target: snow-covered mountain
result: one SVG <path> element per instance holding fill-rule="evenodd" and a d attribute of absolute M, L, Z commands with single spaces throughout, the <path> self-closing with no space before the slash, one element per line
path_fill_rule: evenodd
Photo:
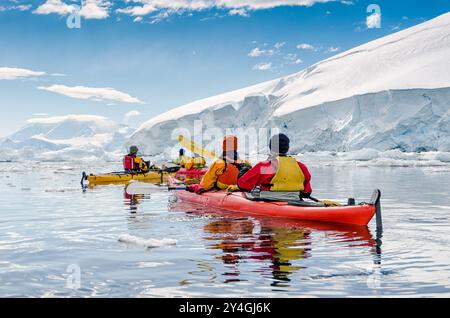
<path fill-rule="evenodd" d="M 69 116 L 43 117 L 30 119 L 24 127 L 15 133 L 0 141 L 0 160 L 19 160 L 23 159 L 42 160 L 75 160 L 96 158 L 100 158 L 106 160 L 115 158 L 117 152 L 123 151 L 123 146 L 126 139 L 132 131 L 129 127 L 117 124 L 113 121 L 105 117 L 89 115 L 67 115 Z"/>
<path fill-rule="evenodd" d="M 157 154 L 169 151 L 177 143 L 173 132 L 177 129 L 186 129 L 193 133 L 195 120 L 202 120 L 203 128 L 220 128 L 224 133 L 226 128 L 265 128 L 273 127 L 285 132 L 291 137 L 293 152 L 313 151 L 345 151 L 372 148 L 380 150 L 399 149 L 403 151 L 450 151 L 450 12 L 432 20 L 352 49 L 316 64 L 298 73 L 250 87 L 189 103 L 153 118 L 143 124 L 130 138 L 127 144 L 136 143 L 147 153 Z M 265 139 L 258 147 L 266 147 Z"/>

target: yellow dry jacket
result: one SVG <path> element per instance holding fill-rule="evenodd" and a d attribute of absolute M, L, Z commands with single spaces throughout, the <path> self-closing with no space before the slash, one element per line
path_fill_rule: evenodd
<path fill-rule="evenodd" d="M 206 161 L 204 157 L 193 157 L 195 158 L 191 158 L 185 165 L 186 170 L 197 169 L 201 169 L 205 167 L 206 165 Z"/>
<path fill-rule="evenodd" d="M 305 177 L 295 158 L 287 156 L 280 156 L 276 158 L 278 162 L 278 167 L 277 171 L 275 175 L 272 179 L 270 183 L 271 183 L 270 191 L 279 192 L 299 192 L 304 190 L 304 185 Z"/>
<path fill-rule="evenodd" d="M 185 155 L 181 156 L 178 157 L 178 158 L 173 161 L 173 163 L 181 166 L 185 166 L 187 162 L 189 162 L 191 158 L 192 157 L 189 157 Z"/>
<path fill-rule="evenodd" d="M 216 188 L 224 190 L 228 188 L 231 185 L 236 185 L 239 172 L 238 168 L 232 163 L 227 163 L 221 159 L 217 159 L 209 168 L 203 177 L 200 184 L 206 191 Z"/>
<path fill-rule="evenodd" d="M 147 167 L 147 165 L 140 156 L 136 156 L 134 159 L 135 164 L 138 169 L 143 172 L 147 172 L 149 171 L 149 167 Z"/>

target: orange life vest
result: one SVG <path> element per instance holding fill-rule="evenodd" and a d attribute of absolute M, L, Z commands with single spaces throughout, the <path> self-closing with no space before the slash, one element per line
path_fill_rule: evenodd
<path fill-rule="evenodd" d="M 217 180 L 216 185 L 219 189 L 226 189 L 231 185 L 236 185 L 238 180 L 239 170 L 235 164 L 231 163 L 225 163 L 225 169 L 223 173 L 219 176 Z"/>

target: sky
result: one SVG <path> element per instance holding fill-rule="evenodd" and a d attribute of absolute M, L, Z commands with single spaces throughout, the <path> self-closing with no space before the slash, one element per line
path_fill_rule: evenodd
<path fill-rule="evenodd" d="M 134 127 L 158 114 L 195 100 L 215 95 L 295 73 L 315 63 L 356 46 L 415 25 L 450 11 L 450 2 L 446 0 L 371 1 L 355 0 L 122 0 L 0 0 L 0 137 L 7 136 L 26 124 L 27 120 L 34 117 L 85 114 L 101 115 Z"/>

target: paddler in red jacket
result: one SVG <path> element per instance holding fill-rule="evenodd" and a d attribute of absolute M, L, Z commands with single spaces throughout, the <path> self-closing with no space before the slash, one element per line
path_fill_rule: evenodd
<path fill-rule="evenodd" d="M 239 178 L 237 184 L 240 190 L 249 192 L 259 186 L 261 191 L 284 192 L 301 192 L 303 197 L 309 197 L 312 192 L 311 183 L 311 175 L 306 165 L 287 155 L 289 148 L 290 140 L 285 134 L 278 134 L 271 138 L 269 146 L 271 154 L 268 160 L 259 163 Z"/>
<path fill-rule="evenodd" d="M 137 146 L 132 146 L 131 145 L 129 154 L 126 155 L 123 160 L 123 167 L 126 172 L 137 173 L 145 173 L 149 171 L 150 167 L 150 163 L 149 161 L 145 161 L 141 158 L 143 157 L 138 156 L 138 152 L 139 150 Z"/>

